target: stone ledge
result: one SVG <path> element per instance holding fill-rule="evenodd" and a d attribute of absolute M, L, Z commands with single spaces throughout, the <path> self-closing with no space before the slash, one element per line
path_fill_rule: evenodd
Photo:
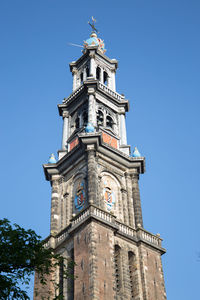
<path fill-rule="evenodd" d="M 91 205 L 85 209 L 73 218 L 70 225 L 55 236 L 50 236 L 46 239 L 46 243 L 44 243 L 45 247 L 50 247 L 55 248 L 63 242 L 73 234 L 73 232 L 83 224 L 91 219 L 95 220 L 104 224 L 112 228 L 116 232 L 114 233 L 125 237 L 137 243 L 144 243 L 158 250 L 163 254 L 166 252 L 164 248 L 162 248 L 162 239 L 157 235 L 151 233 L 140 227 L 136 229 L 121 222 L 117 220 L 115 216 L 104 210 L 99 208 L 94 205 Z"/>

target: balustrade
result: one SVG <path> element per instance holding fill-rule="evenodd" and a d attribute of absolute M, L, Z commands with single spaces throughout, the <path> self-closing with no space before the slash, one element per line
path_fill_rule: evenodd
<path fill-rule="evenodd" d="M 99 83 L 99 88 L 101 89 L 110 95 L 114 97 L 119 100 L 122 100 L 123 99 L 122 95 L 121 95 L 118 93 L 112 90 L 105 85 L 100 82 Z"/>

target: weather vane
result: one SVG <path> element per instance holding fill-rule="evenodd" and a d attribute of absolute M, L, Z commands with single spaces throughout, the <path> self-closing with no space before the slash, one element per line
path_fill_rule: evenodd
<path fill-rule="evenodd" d="M 100 33 L 99 32 L 95 27 L 95 24 L 96 20 L 92 15 L 92 25 L 88 20 L 88 24 L 91 26 L 92 30 L 96 32 L 96 33 Z"/>

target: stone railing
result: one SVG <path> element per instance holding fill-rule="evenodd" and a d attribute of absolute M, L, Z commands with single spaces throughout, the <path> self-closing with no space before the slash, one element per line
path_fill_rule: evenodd
<path fill-rule="evenodd" d="M 66 238 L 69 234 L 68 235 L 68 230 L 67 230 L 63 232 L 56 237 L 56 244 L 60 243 L 60 242 Z"/>
<path fill-rule="evenodd" d="M 136 241 L 141 241 L 146 242 L 150 244 L 152 244 L 158 247 L 162 247 L 161 242 L 162 244 L 162 239 L 161 239 L 159 234 L 155 235 L 147 231 L 140 227 L 136 229 L 133 228 L 125 224 L 124 224 L 117 220 L 115 216 L 95 206 L 91 205 L 91 206 L 87 208 L 72 219 L 71 224 L 63 231 L 56 236 L 55 237 L 51 236 L 45 240 L 44 245 L 45 248 L 54 247 L 59 244 L 63 241 L 69 236 L 69 232 L 73 231 L 76 227 L 80 225 L 83 221 L 90 217 L 103 220 L 101 221 L 107 223 L 109 223 L 112 227 L 116 228 L 114 229 L 120 233 L 118 234 L 126 235 L 132 238 Z"/>
<path fill-rule="evenodd" d="M 72 227 L 84 220 L 88 215 L 89 217 L 90 212 L 90 208 L 89 208 L 85 210 L 72 220 Z"/>
<path fill-rule="evenodd" d="M 159 235 L 154 235 L 145 230 L 141 228 L 140 227 L 137 231 L 138 238 L 139 238 L 144 241 L 151 243 L 158 246 L 162 246 L 161 245 L 162 240 Z"/>
<path fill-rule="evenodd" d="M 96 207 L 92 207 L 93 209 L 92 208 L 92 213 L 99 218 L 100 218 L 110 223 L 113 223 L 113 218 L 115 217 L 111 215 L 111 214 L 104 211 Z"/>
<path fill-rule="evenodd" d="M 63 100 L 63 103 L 67 103 L 68 102 L 76 95 L 85 87 L 82 85 L 76 89 L 69 97 Z"/>
<path fill-rule="evenodd" d="M 136 230 L 126 225 L 121 223 L 118 221 L 116 221 L 116 225 L 117 225 L 119 229 L 119 233 L 120 232 L 124 234 L 128 235 L 132 237 L 137 237 Z"/>
<path fill-rule="evenodd" d="M 45 247 L 43 248 L 49 248 L 50 246 L 50 237 L 48 237 L 44 242 L 43 246 Z"/>
<path fill-rule="evenodd" d="M 124 99 L 124 97 L 118 93 L 112 90 L 102 83 L 100 81 L 98 84 L 99 88 L 108 94 L 112 96 L 118 100 L 120 100 Z"/>

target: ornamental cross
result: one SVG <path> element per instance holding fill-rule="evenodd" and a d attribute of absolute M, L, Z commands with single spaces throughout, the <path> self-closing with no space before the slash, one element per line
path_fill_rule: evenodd
<path fill-rule="evenodd" d="M 96 20 L 92 15 L 92 25 L 88 20 L 88 24 L 91 26 L 92 30 L 96 32 L 96 33 L 100 33 L 99 32 L 95 27 L 95 24 Z"/>

